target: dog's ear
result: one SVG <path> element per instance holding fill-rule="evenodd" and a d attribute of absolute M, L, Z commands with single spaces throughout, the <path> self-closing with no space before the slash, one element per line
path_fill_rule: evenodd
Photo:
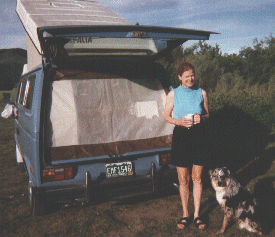
<path fill-rule="evenodd" d="M 213 170 L 211 168 L 208 172 L 209 175 L 211 176 L 213 174 Z"/>
<path fill-rule="evenodd" d="M 227 172 L 227 175 L 230 175 L 230 170 L 226 169 L 228 168 L 226 167 L 221 168 Z"/>

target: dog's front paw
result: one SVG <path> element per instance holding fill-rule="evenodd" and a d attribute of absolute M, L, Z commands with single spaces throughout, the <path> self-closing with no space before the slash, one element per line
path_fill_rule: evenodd
<path fill-rule="evenodd" d="M 219 230 L 216 234 L 217 235 L 225 233 L 224 232 L 224 230 Z"/>

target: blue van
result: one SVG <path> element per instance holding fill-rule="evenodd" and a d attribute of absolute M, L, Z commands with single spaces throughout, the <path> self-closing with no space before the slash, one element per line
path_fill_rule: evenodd
<path fill-rule="evenodd" d="M 72 15 L 63 26 L 60 19 L 52 20 L 49 27 L 49 22 L 41 20 L 48 8 L 51 12 L 57 9 L 63 13 L 69 10 L 55 1 L 37 1 L 17 0 L 17 11 L 27 33 L 28 61 L 19 83 L 14 107 L 15 119 L 15 135 L 17 163 L 25 166 L 29 177 L 28 194 L 31 213 L 36 216 L 45 213 L 50 200 L 80 200 L 86 203 L 92 202 L 97 196 L 108 197 L 130 196 L 142 193 L 151 193 L 172 184 L 177 178 L 175 167 L 170 165 L 170 150 L 172 138 L 173 126 L 164 121 L 162 113 L 164 109 L 166 95 L 171 88 L 168 73 L 156 60 L 188 40 L 208 40 L 211 32 L 184 29 L 161 27 L 130 25 L 122 18 L 113 16 L 111 12 L 95 2 L 71 2 L 76 12 L 80 4 L 91 12 L 100 8 L 103 15 L 98 17 L 91 22 L 84 21 L 76 25 Z M 63 17 L 67 14 L 60 14 L 54 17 Z M 96 24 L 100 19 L 103 24 Z M 106 15 L 109 19 L 106 25 Z"/>

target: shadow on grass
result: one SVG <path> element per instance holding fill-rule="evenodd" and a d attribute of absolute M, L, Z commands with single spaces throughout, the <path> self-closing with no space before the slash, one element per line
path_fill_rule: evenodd
<path fill-rule="evenodd" d="M 139 195 L 128 198 L 123 198 L 123 197 L 117 200 L 117 203 L 114 205 L 125 205 L 125 204 L 129 205 L 133 205 L 139 203 L 157 199 L 179 194 L 179 192 L 177 188 L 171 185 L 165 189 L 161 190 L 160 189 L 158 193 L 144 194 L 146 195 Z"/>
<path fill-rule="evenodd" d="M 254 159 L 262 154 L 267 144 L 269 129 L 256 120 L 251 116 L 239 109 L 233 106 L 225 106 L 225 107 L 212 113 L 210 120 L 206 126 L 206 130 L 208 135 L 208 149 L 209 161 L 206 167 L 207 169 L 214 169 L 218 167 L 227 167 L 230 171 L 234 173 Z M 251 180 L 254 176 L 252 172 L 249 177 Z"/>
<path fill-rule="evenodd" d="M 259 218 L 261 221 L 262 228 L 264 233 L 268 234 L 274 229 L 275 225 L 274 221 L 275 219 L 275 204 L 274 200 L 275 194 L 275 186 L 274 188 L 275 181 L 275 177 L 267 177 L 257 181 L 259 182 L 255 185 L 254 194 L 257 199 L 259 203 Z"/>
<path fill-rule="evenodd" d="M 235 176 L 241 183 L 244 187 L 245 186 L 249 183 L 253 176 L 254 177 L 260 176 L 265 174 L 270 168 L 275 156 L 275 148 L 269 148 L 262 153 L 260 157 L 251 162 L 240 170 Z"/>
<path fill-rule="evenodd" d="M 75 200 L 69 200 L 62 202 L 53 202 L 49 201 L 47 204 L 47 214 L 49 214 L 57 212 L 62 209 L 68 209 L 85 207 L 90 206 L 96 206 L 105 203 L 109 201 L 114 201 L 116 202 L 112 205 L 118 206 L 127 205 L 135 205 L 139 203 L 145 202 L 150 200 L 154 200 L 178 194 L 178 189 L 174 186 L 171 185 L 164 190 L 164 189 L 156 193 L 140 194 L 134 195 L 130 197 L 123 197 L 123 196 L 115 198 L 111 198 L 107 196 L 99 194 L 96 196 L 94 196 L 94 200 L 90 203 L 88 204 L 84 204 L 84 202 L 80 202 Z"/>

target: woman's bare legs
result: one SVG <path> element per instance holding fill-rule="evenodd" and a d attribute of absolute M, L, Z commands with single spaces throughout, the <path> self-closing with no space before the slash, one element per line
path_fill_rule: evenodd
<path fill-rule="evenodd" d="M 179 191 L 181 199 L 183 212 L 183 217 L 189 217 L 188 206 L 189 196 L 190 190 L 189 192 L 189 187 L 190 177 L 189 168 L 183 167 L 177 167 L 178 178 L 179 182 Z M 199 216 L 201 202 L 202 196 L 202 176 L 203 166 L 195 165 L 193 165 L 192 170 L 193 191 L 194 203 L 194 219 Z M 177 223 L 178 228 L 184 229 L 186 227 L 182 224 Z M 204 229 L 206 227 L 205 223 L 198 226 L 200 229 Z"/>
<path fill-rule="evenodd" d="M 197 217 L 199 217 L 200 208 L 202 196 L 202 176 L 203 166 L 195 165 L 193 165 L 192 170 L 193 191 L 194 203 L 194 219 Z M 207 226 L 204 224 L 202 224 L 198 226 L 201 229 L 203 229 Z"/>
<path fill-rule="evenodd" d="M 178 178 L 179 182 L 179 191 L 181 199 L 183 211 L 183 217 L 189 217 L 188 207 L 189 193 L 189 185 L 190 179 L 189 168 L 183 167 L 177 167 Z M 182 224 L 178 224 L 180 223 L 177 224 L 178 228 L 184 229 L 186 227 Z"/>

